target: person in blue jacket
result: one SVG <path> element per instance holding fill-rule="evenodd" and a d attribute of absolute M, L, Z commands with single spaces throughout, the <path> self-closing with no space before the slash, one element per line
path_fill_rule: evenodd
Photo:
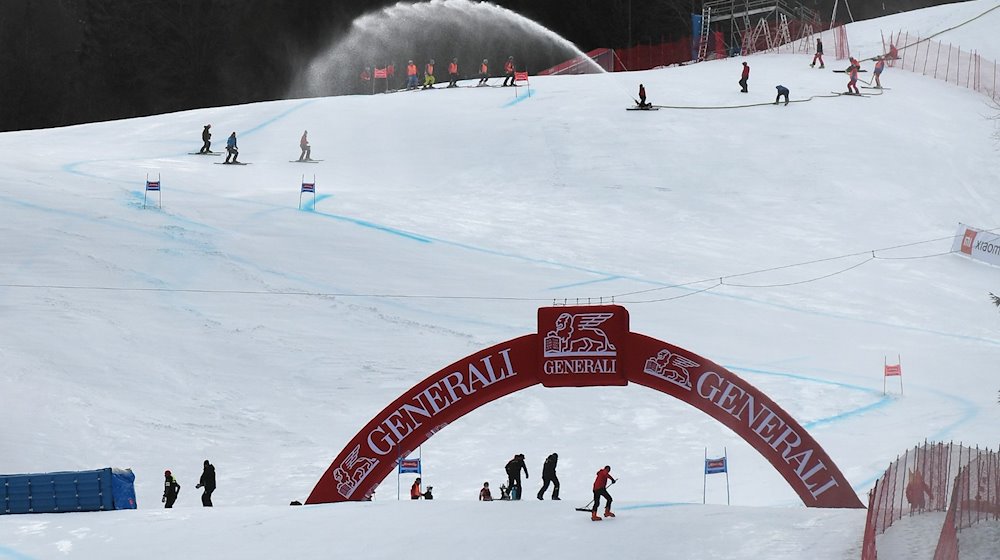
<path fill-rule="evenodd" d="M 238 151 L 236 133 L 233 131 L 227 140 L 227 155 L 226 159 L 224 163 L 228 164 L 233 163 L 238 163 L 237 159 L 238 155 Z M 230 162 L 230 156 L 233 159 Z"/>
<path fill-rule="evenodd" d="M 776 86 L 777 94 L 774 104 L 777 105 L 782 96 L 785 100 L 784 105 L 788 106 L 789 102 L 789 89 L 782 85 Z"/>

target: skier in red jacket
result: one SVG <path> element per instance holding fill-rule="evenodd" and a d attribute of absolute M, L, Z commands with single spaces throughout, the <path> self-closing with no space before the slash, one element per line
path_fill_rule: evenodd
<path fill-rule="evenodd" d="M 611 495 L 607 491 L 608 480 L 610 479 L 613 485 L 616 481 L 610 474 L 611 466 L 606 466 L 596 473 L 596 478 L 593 487 L 594 498 L 592 512 L 592 521 L 600 521 L 603 519 L 597 515 L 601 496 L 605 497 L 606 501 L 604 517 L 616 517 L 610 510 L 612 501 Z"/>

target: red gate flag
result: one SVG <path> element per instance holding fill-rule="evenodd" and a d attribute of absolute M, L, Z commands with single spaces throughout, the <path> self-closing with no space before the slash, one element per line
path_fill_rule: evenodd
<path fill-rule="evenodd" d="M 515 72 L 515 81 L 528 81 L 528 73 L 529 72 L 526 71 L 522 72 Z"/>
<path fill-rule="evenodd" d="M 377 79 L 386 79 L 387 77 L 387 69 L 385 68 L 376 68 L 374 71 L 374 78 Z"/>
<path fill-rule="evenodd" d="M 160 180 L 152 181 L 147 180 L 146 185 L 146 191 L 160 191 Z"/>
<path fill-rule="evenodd" d="M 886 377 L 891 376 L 901 376 L 901 364 L 891 365 L 886 364 L 884 367 L 884 374 Z"/>
<path fill-rule="evenodd" d="M 301 188 L 301 192 L 308 193 L 315 193 L 315 184 L 314 182 L 310 183 L 303 182 Z"/>

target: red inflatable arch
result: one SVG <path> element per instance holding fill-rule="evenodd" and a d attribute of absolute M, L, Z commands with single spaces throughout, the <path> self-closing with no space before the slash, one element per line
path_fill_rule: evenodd
<path fill-rule="evenodd" d="M 547 387 L 623 386 L 631 382 L 654 389 L 695 406 L 738 434 L 772 464 L 808 507 L 862 508 L 861 501 L 828 455 L 798 422 L 760 391 L 725 368 L 695 354 L 656 339 L 629 331 L 628 311 L 621 306 L 541 307 L 538 312 L 538 332 L 500 343 L 458 361 L 429 376 L 385 408 L 352 439 L 319 480 L 305 503 L 310 504 L 365 500 L 396 467 L 397 460 L 408 455 L 440 429 L 488 402 L 537 384 Z"/>

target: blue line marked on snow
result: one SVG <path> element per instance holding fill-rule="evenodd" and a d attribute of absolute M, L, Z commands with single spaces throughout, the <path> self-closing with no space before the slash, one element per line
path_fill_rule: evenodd
<path fill-rule="evenodd" d="M 621 279 L 621 276 L 614 275 L 587 281 L 583 281 L 579 282 L 561 285 L 553 286 L 545 289 L 549 290 L 557 290 L 566 288 L 570 288 L 607 282 Z"/>
<path fill-rule="evenodd" d="M 8 558 L 12 560 L 34 560 L 32 557 L 25 555 L 14 550 L 0 545 L 0 558 Z"/>
<path fill-rule="evenodd" d="M 513 100 L 503 105 L 503 108 L 507 108 L 513 106 L 522 102 L 530 98 L 530 96 L 536 92 L 528 87 L 528 95 L 520 95 Z"/>
<path fill-rule="evenodd" d="M 373 229 L 423 243 L 433 243 L 433 239 L 402 230 L 382 225 L 362 219 L 323 212 L 314 212 L 315 215 L 350 223 L 364 227 Z"/>
<path fill-rule="evenodd" d="M 298 104 L 249 129 L 242 132 L 240 136 L 246 136 L 251 135 L 263 129 L 277 121 L 282 119 L 290 114 L 315 102 L 315 99 L 311 99 Z"/>
<path fill-rule="evenodd" d="M 634 505 L 618 506 L 614 509 L 621 510 L 632 510 L 656 508 L 660 508 L 695 505 L 703 505 L 701 504 L 674 502 L 664 502 L 660 503 L 638 504 Z"/>
<path fill-rule="evenodd" d="M 794 379 L 858 391 L 881 397 L 873 403 L 828 417 L 815 420 L 802 424 L 807 429 L 834 423 L 838 421 L 857 416 L 888 405 L 893 401 L 892 397 L 887 395 L 881 395 L 879 391 L 870 388 L 798 374 L 779 372 L 726 365 L 727 369 L 757 374 Z"/>
<path fill-rule="evenodd" d="M 335 195 L 329 194 L 317 194 L 314 201 L 311 197 L 306 198 L 300 211 L 314 212 L 316 204 L 334 196 Z"/>

